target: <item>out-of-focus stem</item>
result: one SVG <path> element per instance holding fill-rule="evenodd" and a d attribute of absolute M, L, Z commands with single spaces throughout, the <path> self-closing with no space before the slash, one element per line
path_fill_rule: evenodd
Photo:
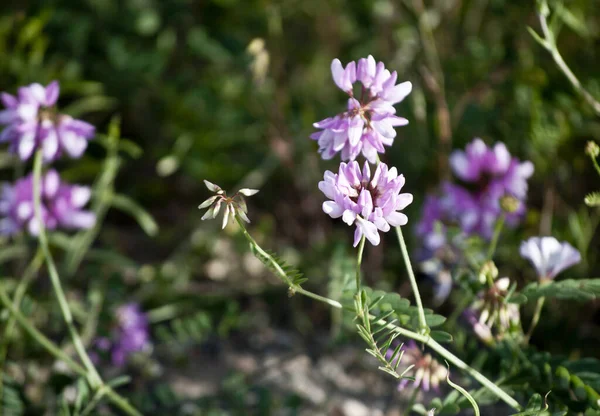
<path fill-rule="evenodd" d="M 494 229 L 494 233 L 488 249 L 487 260 L 492 260 L 495 253 L 500 234 L 504 225 L 505 219 L 505 214 L 503 213 L 498 220 L 496 224 Z"/>
<path fill-rule="evenodd" d="M 542 297 L 537 300 L 536 306 L 529 329 L 525 337 L 525 342 L 528 344 L 534 331 L 538 323 L 541 316 L 541 312 L 542 312 L 545 301 L 545 297 Z"/>
<path fill-rule="evenodd" d="M 55 263 L 49 249 L 47 237 L 41 211 L 41 187 L 42 165 L 42 151 L 38 150 L 35 156 L 33 178 L 33 190 L 35 221 L 37 222 L 39 237 L 39 243 L 45 258 L 50 279 L 60 307 L 61 312 L 76 350 L 87 372 L 88 379 L 92 388 L 96 388 L 103 383 L 99 375 L 87 353 L 80 337 L 74 325 L 72 314 L 62 287 Z"/>
<path fill-rule="evenodd" d="M 554 34 L 550 30 L 545 13 L 539 12 L 538 16 L 544 37 L 543 42 L 540 43 L 550 52 L 553 59 L 559 68 L 567 78 L 577 93 L 579 93 L 598 115 L 600 115 L 600 102 L 595 99 L 582 85 L 578 79 L 570 69 L 559 52 Z"/>

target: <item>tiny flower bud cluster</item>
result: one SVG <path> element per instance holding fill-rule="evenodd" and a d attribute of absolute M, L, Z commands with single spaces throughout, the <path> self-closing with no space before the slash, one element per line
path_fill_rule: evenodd
<path fill-rule="evenodd" d="M 465 315 L 468 321 L 472 326 L 476 334 L 484 342 L 490 344 L 496 340 L 502 340 L 506 335 L 515 336 L 522 333 L 519 309 L 518 304 L 508 303 L 506 301 L 510 285 L 510 279 L 507 277 L 502 277 L 494 282 L 480 293 L 469 309 L 465 310 Z M 492 332 L 493 328 L 496 335 L 494 336 Z"/>

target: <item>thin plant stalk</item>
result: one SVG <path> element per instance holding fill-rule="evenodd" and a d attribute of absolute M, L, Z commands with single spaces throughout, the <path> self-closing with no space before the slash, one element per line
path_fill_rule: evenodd
<path fill-rule="evenodd" d="M 487 260 L 491 260 L 495 254 L 500 235 L 505 221 L 505 215 L 506 214 L 502 213 L 497 221 L 495 226 L 494 231 L 490 245 L 488 249 Z"/>
<path fill-rule="evenodd" d="M 237 214 L 235 215 L 235 219 L 249 243 L 253 246 L 254 250 L 267 260 L 272 266 L 276 270 L 277 274 L 290 289 L 290 294 L 299 293 L 311 298 L 327 304 L 338 309 L 342 309 L 342 305 L 340 302 L 327 298 L 306 290 L 300 286 L 295 284 L 290 280 L 285 272 L 270 254 L 263 250 L 254 239 L 247 231 L 242 221 Z"/>
<path fill-rule="evenodd" d="M 365 242 L 365 235 L 363 235 L 361 239 L 359 244 L 357 253 L 356 270 L 356 291 L 357 295 L 359 294 L 361 286 L 361 267 L 364 248 Z"/>
<path fill-rule="evenodd" d="M 65 259 L 65 268 L 67 276 L 73 275 L 77 270 L 93 242 L 96 238 L 100 231 L 101 225 L 112 202 L 114 190 L 113 184 L 120 167 L 120 161 L 118 156 L 119 140 L 120 134 L 116 130 L 118 125 L 114 124 L 109 131 L 109 142 L 107 150 L 107 155 L 102 170 L 101 174 L 96 181 L 93 188 L 95 192 L 92 208 L 96 216 L 96 222 L 93 227 L 82 231 L 75 235 L 72 245 L 72 249 L 67 255 Z"/>
<path fill-rule="evenodd" d="M 423 335 L 429 333 L 429 329 L 427 324 L 419 290 L 411 263 L 404 237 L 400 226 L 396 226 L 396 233 L 408 275 L 418 311 L 418 315 L 420 331 Z"/>
<path fill-rule="evenodd" d="M 534 330 L 539 322 L 544 305 L 545 301 L 545 297 L 542 297 L 537 300 L 536 306 L 529 329 L 525 337 L 525 341 L 527 344 L 530 340 Z"/>
<path fill-rule="evenodd" d="M 508 405 L 518 411 L 522 410 L 521 405 L 513 398 L 493 382 L 446 349 L 427 334 L 421 334 L 398 326 L 393 323 L 382 320 L 375 316 L 370 314 L 369 317 L 376 325 L 383 326 L 387 329 L 392 330 L 400 335 L 414 340 L 428 346 L 449 362 L 475 379 Z M 313 293 L 303 289 L 291 282 L 284 271 L 270 255 L 263 250 L 249 234 L 240 218 L 236 214 L 235 218 L 243 233 L 255 252 L 268 259 L 272 265 L 277 275 L 283 282 L 287 284 L 294 293 L 299 293 L 338 309 L 346 309 L 356 313 L 355 309 L 345 307 L 339 302 Z"/>
<path fill-rule="evenodd" d="M 600 115 L 600 102 L 593 97 L 583 86 L 564 60 L 558 49 L 555 36 L 550 29 L 547 20 L 547 15 L 549 12 L 547 3 L 544 1 L 542 5 L 546 10 L 538 12 L 538 16 L 544 38 L 542 38 L 532 30 L 530 30 L 535 39 L 547 50 L 549 51 L 554 61 L 560 70 L 561 70 L 577 93 L 579 93 L 595 112 L 596 114 Z"/>
<path fill-rule="evenodd" d="M 42 165 L 42 151 L 38 150 L 35 156 L 34 165 L 33 190 L 35 219 L 39 230 L 39 235 L 38 239 L 45 258 L 52 286 L 57 298 L 63 318 L 67 326 L 71 338 L 78 355 L 87 371 L 87 376 L 91 387 L 96 388 L 102 384 L 102 380 L 87 353 L 80 337 L 75 327 L 71 311 L 60 281 L 54 260 L 50 252 L 44 223 L 42 218 L 41 207 L 41 187 Z"/>
<path fill-rule="evenodd" d="M 36 328 L 31 323 L 13 304 L 10 300 L 2 284 L 0 284 L 0 302 L 15 318 L 15 319 L 28 334 L 40 345 L 44 348 L 52 355 L 58 359 L 63 361 L 71 370 L 81 376 L 85 377 L 89 374 L 86 369 L 76 362 Z M 111 387 L 101 383 L 97 390 L 103 392 L 102 394 L 107 396 L 110 401 L 128 415 L 133 416 L 142 416 L 142 414 L 138 411 L 124 398 L 114 391 Z"/>

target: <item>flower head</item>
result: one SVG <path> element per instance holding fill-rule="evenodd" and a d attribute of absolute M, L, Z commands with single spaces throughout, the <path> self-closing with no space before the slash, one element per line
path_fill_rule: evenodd
<path fill-rule="evenodd" d="M 344 68 L 338 59 L 334 59 L 331 66 L 333 80 L 339 88 L 349 95 L 346 111 L 333 117 L 327 118 L 314 124 L 313 126 L 321 130 L 309 136 L 319 144 L 319 151 L 324 159 L 332 159 L 336 153 L 341 152 L 342 160 L 355 160 L 361 152 L 371 163 L 376 163 L 377 153 L 385 153 L 384 146 L 391 146 L 396 135 L 394 127 L 406 125 L 409 121 L 404 118 L 396 116 L 394 105 L 402 101 L 412 91 L 412 83 L 404 82 L 396 85 L 397 73 L 388 71 L 382 62 L 376 63 L 373 57 L 369 56 L 356 62 L 351 62 Z M 354 85 L 358 80 L 362 85 L 360 96 L 354 96 Z"/>
<path fill-rule="evenodd" d="M 0 135 L 0 142 L 10 143 L 9 150 L 19 155 L 22 160 L 28 160 L 37 149 L 42 149 L 45 162 L 55 160 L 65 153 L 74 158 L 81 157 L 87 146 L 87 141 L 93 137 L 96 129 L 91 124 L 73 118 L 67 115 L 57 113 L 55 106 L 59 95 L 60 88 L 58 82 L 54 81 L 46 87 L 36 83 L 20 88 L 16 97 L 3 92 L 0 97 L 5 109 L 0 112 L 0 125 L 6 126 Z"/>
<path fill-rule="evenodd" d="M 581 258 L 580 252 L 567 242 L 559 242 L 555 237 L 533 237 L 521 243 L 520 250 L 521 256 L 529 260 L 537 271 L 539 278 L 543 280 L 552 279 L 562 271 L 580 262 Z"/>
<path fill-rule="evenodd" d="M 64 228 L 91 228 L 95 223 L 95 214 L 89 211 L 82 210 L 90 199 L 91 191 L 89 187 L 74 185 L 62 182 L 56 170 L 49 170 L 40 182 L 41 202 L 41 215 L 45 228 L 49 229 Z M 36 219 L 34 210 L 33 174 L 18 180 L 12 185 L 5 184 L 0 195 L 0 234 L 13 234 L 25 229 L 32 235 L 37 235 L 39 231 L 39 225 Z"/>
<path fill-rule="evenodd" d="M 363 235 L 374 245 L 378 245 L 380 241 L 379 231 L 388 232 L 391 226 L 401 226 L 406 224 L 408 220 L 407 216 L 400 212 L 412 202 L 413 198 L 412 194 L 400 192 L 405 182 L 404 175 L 399 175 L 395 167 L 389 169 L 385 163 L 379 163 L 372 178 L 369 165 L 365 161 L 362 172 L 357 161 L 353 161 L 349 163 L 341 163 L 337 174 L 330 171 L 325 172 L 323 181 L 319 182 L 319 188 L 330 201 L 323 202 L 323 211 L 333 218 L 340 218 L 350 226 L 355 225 L 354 246 L 357 246 Z"/>
<path fill-rule="evenodd" d="M 131 303 L 120 306 L 116 311 L 116 326 L 112 337 L 113 341 L 111 351 L 111 359 L 114 365 L 119 366 L 124 365 L 128 357 L 133 353 L 142 351 L 148 348 L 150 344 L 149 325 L 146 314 L 144 314 L 138 304 L 134 303 Z"/>
<path fill-rule="evenodd" d="M 439 388 L 440 381 L 444 380 L 448 373 L 447 368 L 442 365 L 428 353 L 423 352 L 414 341 L 411 340 L 402 347 L 403 350 L 402 363 L 413 366 L 414 374 L 414 381 L 407 378 L 403 378 L 398 385 L 398 390 L 403 389 L 411 383 L 414 388 L 420 388 L 424 391 L 428 391 L 432 388 L 437 391 Z M 389 350 L 386 356 L 391 357 L 393 350 Z"/>
<path fill-rule="evenodd" d="M 223 203 L 225 204 L 222 228 L 224 229 L 228 223 L 230 215 L 233 219 L 237 213 L 245 222 L 251 222 L 247 216 L 247 206 L 243 196 L 249 197 L 259 192 L 257 190 L 246 188 L 241 189 L 232 197 L 227 197 L 226 193 L 218 186 L 208 181 L 204 180 L 205 184 L 210 191 L 216 194 L 203 202 L 198 208 L 200 209 L 209 208 L 200 220 L 210 219 L 214 219 L 218 214 Z"/>
<path fill-rule="evenodd" d="M 506 334 L 514 335 L 522 332 L 521 328 L 519 308 L 517 304 L 507 302 L 506 298 L 508 295 L 510 284 L 510 279 L 506 276 L 495 281 L 491 286 L 479 293 L 477 298 L 470 307 L 466 316 L 478 336 L 486 343 L 492 343 L 493 339 L 490 336 L 494 327 L 496 334 L 496 339 L 503 339 Z"/>
<path fill-rule="evenodd" d="M 525 202 L 528 186 L 527 181 L 533 173 L 533 165 L 530 161 L 522 162 L 511 156 L 503 143 L 498 143 L 492 148 L 487 147 L 481 139 L 476 139 L 466 147 L 466 151 L 455 151 L 450 158 L 451 167 L 456 176 L 462 181 L 461 185 L 447 183 L 443 184 L 444 202 L 453 220 L 459 224 L 466 234 L 477 234 L 488 239 L 493 235 L 493 227 L 500 215 L 504 212 L 507 222 L 513 225 L 517 223 L 525 212 Z M 509 212 L 503 210 L 502 199 L 507 196 L 512 197 L 513 207 Z"/>

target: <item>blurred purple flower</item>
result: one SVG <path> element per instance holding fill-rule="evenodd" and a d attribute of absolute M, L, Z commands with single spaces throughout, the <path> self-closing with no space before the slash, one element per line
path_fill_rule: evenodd
<path fill-rule="evenodd" d="M 429 251 L 434 251 L 443 246 L 446 242 L 445 223 L 448 219 L 449 215 L 447 207 L 444 203 L 444 199 L 432 194 L 426 196 L 422 211 L 421 219 L 416 227 L 416 235 L 422 239 L 423 246 Z"/>
<path fill-rule="evenodd" d="M 333 79 L 337 86 L 350 96 L 346 111 L 333 117 L 325 119 L 313 124 L 322 131 L 314 132 L 310 137 L 319 143 L 319 151 L 324 159 L 332 159 L 340 150 L 342 160 L 355 160 L 361 152 L 371 163 L 375 163 L 377 159 L 377 153 L 385 153 L 384 145 L 391 146 L 396 135 L 395 127 L 409 124 L 407 119 L 394 115 L 396 111 L 393 106 L 403 100 L 412 91 L 412 84 L 408 81 L 396 85 L 397 73 L 388 71 L 382 62 L 376 63 L 374 58 L 370 54 L 368 58 L 362 58 L 357 62 L 351 62 L 344 68 L 338 59 L 333 59 L 331 67 Z M 358 80 L 362 85 L 360 97 L 355 97 L 353 87 Z"/>
<path fill-rule="evenodd" d="M 20 88 L 16 97 L 3 92 L 0 97 L 5 109 L 0 112 L 0 125 L 6 126 L 0 135 L 0 141 L 9 143 L 9 150 L 19 155 L 22 160 L 28 160 L 37 149 L 42 149 L 44 161 L 52 161 L 58 159 L 65 151 L 71 158 L 77 158 L 81 156 L 87 147 L 87 141 L 94 136 L 95 128 L 89 123 L 75 119 L 67 115 L 57 113 L 55 106 L 60 92 L 60 87 L 58 81 L 53 81 L 46 87 L 36 83 Z"/>
<path fill-rule="evenodd" d="M 72 185 L 62 182 L 56 170 L 49 170 L 41 179 L 41 214 L 46 229 L 67 228 L 91 228 L 95 223 L 95 214 L 82 209 L 89 201 L 91 193 L 90 188 L 84 186 Z M 25 229 L 32 235 L 37 235 L 39 231 L 39 226 L 34 214 L 33 181 L 33 174 L 18 180 L 12 185 L 4 184 L 0 196 L 0 234 L 13 234 Z"/>
<path fill-rule="evenodd" d="M 412 202 L 413 198 L 412 194 L 400 192 L 405 182 L 404 175 L 398 175 L 395 167 L 389 168 L 384 162 L 378 165 L 372 178 L 369 166 L 366 161 L 361 172 L 358 162 L 353 161 L 349 163 L 341 163 L 337 175 L 327 170 L 324 175 L 324 180 L 319 183 L 319 189 L 331 200 L 323 203 L 323 211 L 333 218 L 341 217 L 347 225 L 357 225 L 354 237 L 354 246 L 356 247 L 363 235 L 374 245 L 378 245 L 380 241 L 379 231 L 388 232 L 391 226 L 401 226 L 406 224 L 408 220 L 407 216 L 398 211 L 402 210 Z"/>
<path fill-rule="evenodd" d="M 119 367 L 124 365 L 131 354 L 143 351 L 150 347 L 149 325 L 146 314 L 142 312 L 138 304 L 130 303 L 119 307 L 116 312 L 116 317 L 117 325 L 112 338 L 113 342 L 111 350 L 111 360 L 114 365 Z"/>
<path fill-rule="evenodd" d="M 413 365 L 414 375 L 414 381 L 406 378 L 403 378 L 398 385 L 399 390 L 403 389 L 412 384 L 412 387 L 421 389 L 426 392 L 433 388 L 433 390 L 438 391 L 440 382 L 446 379 L 447 373 L 447 368 L 441 364 L 428 353 L 424 353 L 414 341 L 412 339 L 402 346 L 403 354 L 402 359 L 402 363 L 408 366 Z M 386 358 L 390 359 L 393 353 L 393 348 L 386 353 Z"/>
<path fill-rule="evenodd" d="M 482 140 L 478 138 L 466 146 L 466 151 L 455 151 L 450 158 L 450 163 L 453 171 L 465 186 L 448 183 L 443 185 L 445 204 L 454 220 L 459 223 L 464 232 L 468 234 L 477 234 L 489 239 L 492 235 L 494 225 L 503 211 L 500 203 L 502 198 L 508 196 L 514 198 L 516 203 L 516 209 L 512 212 L 505 212 L 507 223 L 514 225 L 520 220 L 525 211 L 525 202 L 528 186 L 527 181 L 533 173 L 533 165 L 530 161 L 522 162 L 511 156 L 503 143 L 498 143 L 492 148 L 488 148 Z"/>
<path fill-rule="evenodd" d="M 554 237 L 549 236 L 547 237 L 533 237 L 521 243 L 520 250 L 521 256 L 529 260 L 537 271 L 539 278 L 543 280 L 552 279 L 562 271 L 580 262 L 581 258 L 580 252 L 567 242 L 560 242 Z"/>

